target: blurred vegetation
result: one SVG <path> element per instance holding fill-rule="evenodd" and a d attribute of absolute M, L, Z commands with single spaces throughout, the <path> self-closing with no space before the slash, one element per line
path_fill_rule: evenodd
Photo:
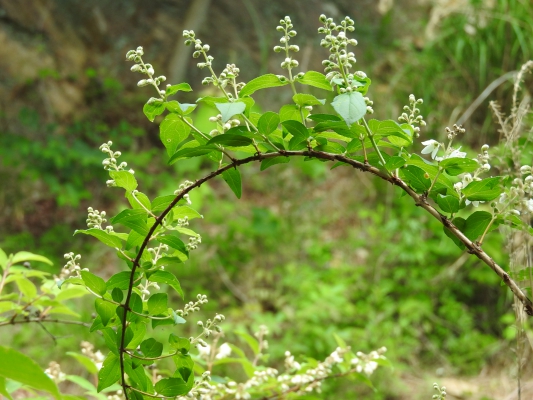
<path fill-rule="evenodd" d="M 243 169 L 243 198 L 238 202 L 221 182 L 202 187 L 191 196 L 205 217 L 198 228 L 204 239 L 201 250 L 177 273 L 188 297 L 204 292 L 211 299 L 206 312 L 221 311 L 226 315 L 228 332 L 236 328 L 252 332 L 264 323 L 272 333 L 270 354 L 280 360 L 285 350 L 323 358 L 335 347 L 334 332 L 363 352 L 385 345 L 396 368 L 392 378 L 377 375 L 377 393 L 363 393 L 375 399 L 400 398 L 411 390 L 401 376 L 422 374 L 430 383 L 442 376 L 476 374 L 491 364 L 503 369 L 514 363 L 508 352 L 514 337 L 511 298 L 490 269 L 461 253 L 443 233 L 441 228 L 391 188 L 342 168 L 329 171 L 324 164 L 295 161 L 260 174 L 256 166 Z M 314 34 L 320 12 L 354 16 L 360 49 L 357 55 L 359 66 L 373 80 L 372 98 L 378 117 L 398 115 L 410 92 L 425 100 L 422 111 L 430 125 L 421 134 L 424 139 L 443 135 L 445 126 L 455 123 L 491 82 L 516 69 L 533 56 L 533 9 L 529 0 L 399 1 L 366 2 L 360 9 L 348 1 L 310 1 L 308 8 L 295 1 L 245 1 L 237 8 L 214 2 L 206 17 L 210 22 L 197 29 L 199 36 L 213 47 L 216 63 L 236 62 L 246 78 L 260 72 L 276 72 L 279 61 L 269 53 L 274 43 L 273 29 L 279 18 L 290 14 L 298 31 L 303 33 L 302 51 L 308 55 L 308 69 L 321 70 L 322 51 Z M 64 118 L 52 116 L 44 104 L 28 98 L 28 91 L 35 95 L 40 85 L 52 85 L 66 79 L 63 70 L 42 69 L 39 76 L 3 93 L 2 104 L 14 96 L 21 104 L 18 109 L 2 108 L 0 132 L 0 246 L 8 252 L 26 249 L 56 260 L 53 272 L 60 270 L 63 252 L 81 252 L 84 266 L 110 276 L 117 268 L 99 246 L 71 236 L 73 229 L 83 227 L 87 206 L 109 210 L 120 208 L 122 200 L 106 187 L 98 145 L 111 139 L 144 184 L 143 191 L 151 195 L 202 175 L 203 166 L 194 160 L 176 170 L 162 164 L 156 129 L 143 120 L 141 109 L 146 96 L 129 75 L 121 56 L 94 57 L 68 80 L 83 89 L 83 111 Z M 512 76 L 487 95 L 467 121 L 465 143 L 475 149 L 484 143 L 495 145 L 500 138 L 486 105 L 494 99 L 505 107 L 510 103 Z M 162 39 L 156 28 L 146 28 L 157 17 L 140 13 L 130 17 L 144 22 L 132 25 L 131 39 L 140 37 L 136 26 L 144 26 L 146 41 L 121 43 L 127 49 L 142 43 L 149 52 L 160 52 L 158 70 L 163 71 L 172 49 L 167 47 L 180 36 Z M 85 334 L 60 340 L 53 353 L 29 350 L 43 364 L 59 357 Z M 13 328 L 7 338 L 20 346 L 35 339 L 48 340 L 45 333 Z M 501 239 L 494 234 L 486 245 L 499 262 L 507 263 Z M 183 76 L 199 91 L 201 78 L 192 61 L 186 65 Z M 329 396 L 341 396 L 351 390 L 346 382 L 329 383 Z M 11 32 L 9 6 L 0 19 L 0 30 Z M 157 12 L 174 15 L 177 5 L 162 1 Z M 275 110 L 276 98 L 268 92 L 261 107 Z M 101 1 L 94 6 L 111 22 L 114 17 Z M 207 130 L 212 110 L 204 109 Z M 53 332 L 60 336 L 70 331 L 59 327 Z M 181 19 L 174 33 L 187 28 Z M 63 18 L 72 18 L 67 9 Z"/>

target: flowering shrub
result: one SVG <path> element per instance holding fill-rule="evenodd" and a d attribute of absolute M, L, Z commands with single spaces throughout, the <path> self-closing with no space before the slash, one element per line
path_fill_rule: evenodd
<path fill-rule="evenodd" d="M 180 267 L 202 243 L 201 236 L 190 227 L 191 220 L 203 217 L 193 206 L 188 193 L 220 175 L 239 199 L 242 193 L 240 165 L 260 161 L 261 171 L 299 156 L 309 161 L 333 162 L 332 167 L 349 166 L 382 179 L 401 189 L 420 207 L 442 223 L 444 232 L 460 247 L 477 256 L 500 276 L 529 314 L 533 314 L 533 304 L 512 279 L 482 248 L 484 237 L 499 225 L 508 225 L 517 229 L 530 229 L 517 215 L 531 212 L 532 200 L 522 195 L 532 192 L 531 166 L 521 168 L 526 178 L 510 181 L 502 177 L 482 177 L 490 172 L 488 146 L 484 144 L 479 155 L 471 157 L 454 143 L 465 130 L 459 126 L 447 129 L 447 145 L 432 139 L 424 140 L 421 155 L 430 155 L 430 161 L 410 150 L 425 124 L 418 107 L 423 102 L 412 94 L 397 120 L 366 119 L 373 113 L 373 103 L 367 95 L 372 81 L 364 72 L 355 70 L 356 57 L 349 48 L 358 44 L 349 34 L 354 31 L 354 21 L 347 17 L 338 24 L 322 14 L 320 22 L 321 45 L 329 51 L 329 57 L 323 61 L 325 75 L 316 71 L 297 71 L 299 63 L 294 56 L 300 48 L 291 42 L 297 34 L 289 17 L 285 17 L 276 29 L 281 33 L 280 43 L 273 50 L 285 54 L 281 64 L 285 75 L 265 74 L 245 83 L 238 81 L 239 69 L 231 63 L 219 74 L 214 71 L 209 46 L 198 39 L 193 31 L 184 31 L 185 43 L 194 47 L 193 57 L 201 59 L 197 65 L 209 74 L 201 83 L 217 88 L 221 96 L 204 96 L 193 105 L 170 99 L 193 89 L 186 83 L 162 86 L 166 76 L 156 76 L 154 67 L 143 60 L 143 47 L 128 51 L 125 58 L 135 64 L 130 69 L 145 76 L 137 83 L 139 87 L 151 87 L 157 93 L 142 108 L 150 122 L 164 114 L 158 130 L 170 164 L 200 156 L 213 165 L 213 172 L 201 178 L 181 183 L 173 193 L 151 199 L 140 191 L 134 170 L 128 169 L 127 162 L 118 162 L 121 152 L 112 149 L 113 142 L 103 143 L 100 149 L 106 156 L 102 166 L 110 173 L 107 186 L 124 190 L 129 207 L 108 220 L 106 212 L 88 208 L 87 228 L 76 232 L 94 237 L 114 250 L 127 267 L 105 280 L 80 265 L 80 255 L 66 254 L 67 263 L 55 281 L 60 295 L 70 290 L 94 295 L 96 316 L 89 329 L 104 336 L 107 349 L 103 353 L 84 342 L 81 354 L 73 355 L 93 374 L 97 374 L 97 384 L 62 373 L 55 363 L 45 373 L 56 382 L 67 379 L 81 386 L 91 396 L 110 399 L 183 398 L 215 399 L 286 398 L 319 391 L 325 379 L 353 376 L 370 385 L 369 377 L 379 365 L 387 365 L 383 348 L 369 354 L 353 353 L 350 347 L 337 337 L 338 347 L 323 362 L 309 358 L 299 362 L 288 350 L 285 354 L 285 371 L 266 366 L 267 330 L 263 326 L 254 336 L 240 333 L 250 348 L 245 351 L 229 343 L 218 344 L 222 336 L 223 314 L 216 314 L 205 321 L 197 321 L 197 336 L 183 337 L 175 333 L 209 300 L 202 293 L 179 309 L 169 303 L 168 289 L 183 299 L 184 294 L 177 276 Z M 282 105 L 278 112 L 254 113 L 252 95 L 263 89 L 290 85 L 293 103 Z M 30 282 L 23 273 L 16 281 L 23 295 L 23 302 L 12 302 L 11 321 L 28 317 L 25 302 L 44 308 L 24 286 Z M 191 116 L 198 104 L 214 107 L 217 111 L 210 119 L 217 127 L 206 133 L 196 126 Z M 55 383 L 43 374 L 33 381 L 23 380 L 3 369 L 0 375 L 59 396 Z M 244 381 L 216 376 L 216 366 L 228 363 L 240 364 L 248 378 Z M 313 108 L 326 106 L 326 101 L 304 92 L 306 85 L 337 94 L 330 104 L 335 112 L 315 113 Z M 11 264 L 38 256 L 8 256 L 0 254 L 0 266 L 9 272 Z M 153 337 L 154 328 L 172 326 L 164 343 Z M 4 350 L 5 360 L 18 359 L 21 364 L 30 365 L 24 357 Z M 38 322 L 46 321 L 47 315 L 40 312 Z"/>

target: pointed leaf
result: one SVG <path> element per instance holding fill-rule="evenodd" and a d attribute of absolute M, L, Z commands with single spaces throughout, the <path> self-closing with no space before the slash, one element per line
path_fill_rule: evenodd
<path fill-rule="evenodd" d="M 108 246 L 114 248 L 122 248 L 122 241 L 117 237 L 110 234 L 103 230 L 95 228 L 92 228 L 87 230 L 75 230 L 75 234 L 81 233 L 93 236 Z"/>
<path fill-rule="evenodd" d="M 161 100 L 152 98 L 143 106 L 143 111 L 147 118 L 152 122 L 154 121 L 155 117 L 161 114 L 165 111 L 165 103 Z"/>
<path fill-rule="evenodd" d="M 234 134 L 226 133 L 214 137 L 208 141 L 206 145 L 210 145 L 219 144 L 226 146 L 235 147 L 242 147 L 250 145 L 253 141 L 248 137 L 240 135 Z"/>
<path fill-rule="evenodd" d="M 156 315 L 161 314 L 166 312 L 168 307 L 168 295 L 165 293 L 156 293 L 149 297 L 147 304 L 148 306 L 148 310 L 151 315 Z"/>
<path fill-rule="evenodd" d="M 439 166 L 444 168 L 447 174 L 452 176 L 456 176 L 462 173 L 472 172 L 478 169 L 480 166 L 478 162 L 472 159 L 466 158 L 449 158 L 440 162 Z"/>
<path fill-rule="evenodd" d="M 93 274 L 88 271 L 81 271 L 81 276 L 86 286 L 94 292 L 100 295 L 104 295 L 106 292 L 106 284 L 104 280 L 100 277 Z"/>
<path fill-rule="evenodd" d="M 109 171 L 110 177 L 114 180 L 117 187 L 123 188 L 127 191 L 131 191 L 137 188 L 138 184 L 134 176 L 131 172 L 127 171 Z"/>
<path fill-rule="evenodd" d="M 198 147 L 187 148 L 183 148 L 179 150 L 170 157 L 168 164 L 171 165 L 179 159 L 182 158 L 191 158 L 201 156 L 210 153 L 218 148 L 214 146 L 196 146 Z"/>
<path fill-rule="evenodd" d="M 436 201 L 439 206 L 443 212 L 452 213 L 452 214 L 458 212 L 459 210 L 460 203 L 458 198 L 454 196 L 448 195 L 444 195 L 438 194 L 436 198 Z"/>
<path fill-rule="evenodd" d="M 492 214 L 486 211 L 476 211 L 467 218 L 464 228 L 462 230 L 465 235 L 471 240 L 475 240 L 484 233 L 487 227 L 492 219 Z"/>
<path fill-rule="evenodd" d="M 103 325 L 106 327 L 108 323 L 116 314 L 117 305 L 114 304 L 99 298 L 95 299 L 95 307 L 96 311 L 100 317 Z"/>
<path fill-rule="evenodd" d="M 12 262 L 13 266 L 15 264 L 22 263 L 28 261 L 37 261 L 45 263 L 50 265 L 54 265 L 53 264 L 48 258 L 25 251 L 23 251 L 16 253 L 13 257 Z"/>
<path fill-rule="evenodd" d="M 278 114 L 273 112 L 265 112 L 259 119 L 257 125 L 259 132 L 263 134 L 268 135 L 276 130 L 280 122 L 280 118 Z"/>
<path fill-rule="evenodd" d="M 111 386 L 116 383 L 117 383 L 120 378 L 120 366 L 119 359 L 114 353 L 110 352 L 105 359 L 101 368 L 98 374 L 98 387 L 97 389 L 99 393 L 104 389 Z"/>
<path fill-rule="evenodd" d="M 468 200 L 473 201 L 489 201 L 494 199 L 501 195 L 501 191 L 500 185 L 501 177 L 494 177 L 492 178 L 487 178 L 480 181 L 474 181 L 470 183 L 464 188 L 463 187 L 462 192 Z"/>
<path fill-rule="evenodd" d="M 324 105 L 325 103 L 325 99 L 319 99 L 312 95 L 308 94 L 298 93 L 293 96 L 293 101 L 298 105 L 301 107 L 319 105 Z"/>
<path fill-rule="evenodd" d="M 243 113 L 247 105 L 239 101 L 231 103 L 215 103 L 215 107 L 220 111 L 223 123 L 225 123 L 235 115 Z"/>
<path fill-rule="evenodd" d="M 163 347 L 162 343 L 161 343 L 157 341 L 153 338 L 151 338 L 144 340 L 140 345 L 140 349 L 144 355 L 146 357 L 150 358 L 159 357 L 162 353 Z"/>
<path fill-rule="evenodd" d="M 307 71 L 302 78 L 296 78 L 296 81 L 302 84 L 311 86 L 330 91 L 334 91 L 330 83 L 323 74 L 315 71 Z"/>
<path fill-rule="evenodd" d="M 190 389 L 185 381 L 181 378 L 165 378 L 158 381 L 155 385 L 155 391 L 161 396 L 170 397 L 174 397 L 186 394 L 190 391 Z"/>
<path fill-rule="evenodd" d="M 160 133 L 160 139 L 167 151 L 167 154 L 170 156 L 175 153 L 180 143 L 188 137 L 191 129 L 178 115 L 174 114 L 168 114 L 165 118 L 160 125 L 159 129 Z"/>
<path fill-rule="evenodd" d="M 0 346 L 0 377 L 6 378 L 23 384 L 38 390 L 42 390 L 52 394 L 57 399 L 61 399 L 61 396 L 56 385 L 42 370 L 32 359 L 17 351 L 8 347 Z"/>
<path fill-rule="evenodd" d="M 146 221 L 147 219 L 147 212 L 143 209 L 125 209 L 118 214 L 114 217 L 109 220 L 113 224 L 121 224 L 131 229 L 144 236 L 148 234 L 149 229 Z"/>
<path fill-rule="evenodd" d="M 179 91 L 183 91 L 188 92 L 192 91 L 192 89 L 188 83 L 182 83 L 178 84 L 169 86 L 166 87 L 165 92 L 166 96 L 170 96 L 173 95 Z"/>
<path fill-rule="evenodd" d="M 287 157 L 279 156 L 281 157 L 276 157 L 263 160 L 261 164 L 260 170 L 262 171 L 274 165 L 283 163 L 287 163 L 291 160 L 289 159 L 291 158 Z"/>
<path fill-rule="evenodd" d="M 155 272 L 148 277 L 148 280 L 152 282 L 163 283 L 167 284 L 175 289 L 178 294 L 183 298 L 183 291 L 177 278 L 171 273 L 167 271 L 160 271 Z"/>
<path fill-rule="evenodd" d="M 349 92 L 351 93 L 346 93 L 336 96 L 331 104 L 337 113 L 344 119 L 348 126 L 350 126 L 354 123 L 358 121 L 366 115 L 366 103 L 362 94 L 358 92 Z"/>
<path fill-rule="evenodd" d="M 248 96 L 252 94 L 256 91 L 262 89 L 286 85 L 290 82 L 288 80 L 282 81 L 276 75 L 272 74 L 267 74 L 258 77 L 250 81 L 240 90 L 239 94 L 241 97 Z"/>
<path fill-rule="evenodd" d="M 236 168 L 230 168 L 222 173 L 223 178 L 234 193 L 236 197 L 240 199 L 242 194 L 242 185 L 240 171 Z"/>

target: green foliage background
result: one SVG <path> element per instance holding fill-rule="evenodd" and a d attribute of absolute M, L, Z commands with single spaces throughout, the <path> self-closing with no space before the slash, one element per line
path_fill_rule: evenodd
<path fill-rule="evenodd" d="M 222 180 L 200 188 L 191 197 L 206 218 L 196 225 L 205 242 L 184 267 L 180 279 L 187 296 L 205 292 L 211 301 L 204 312 L 223 311 L 228 332 L 235 328 L 252 332 L 262 323 L 272 331 L 270 354 L 277 361 L 289 347 L 292 353 L 324 358 L 335 347 L 334 332 L 361 352 L 385 345 L 396 370 L 381 372 L 375 380 L 378 393 L 362 392 L 370 398 L 399 398 L 410 391 L 401 380 L 407 375 L 422 374 L 430 381 L 438 379 L 435 371 L 444 376 L 475 374 L 488 365 L 509 366 L 514 361 L 506 354 L 513 338 L 510 298 L 491 270 L 473 258 L 464 257 L 438 225 L 384 184 L 342 168 L 331 171 L 323 164 L 295 160 L 260 174 L 257 165 L 243 168 L 243 197 L 238 202 Z M 161 159 L 156 127 L 147 123 L 140 112 L 145 96 L 127 75 L 122 51 L 105 54 L 111 61 L 96 57 L 69 80 L 84 87 L 86 111 L 66 119 L 46 117 L 44 106 L 21 95 L 22 106 L 3 118 L 17 120 L 17 124 L 5 124 L 0 133 L 0 246 L 8 252 L 26 249 L 57 261 L 51 272 L 59 271 L 63 253 L 74 249 L 83 254 L 83 265 L 108 277 L 117 270 L 102 247 L 79 237 L 71 238 L 72 230 L 84 227 L 86 206 L 119 211 L 122 201 L 105 190 L 106 173 L 100 167 L 102 157 L 97 146 L 111 139 L 154 196 L 186 179 L 194 180 L 208 170 L 196 158 L 169 170 Z M 333 4 L 341 15 L 350 15 L 355 18 L 359 65 L 374 81 L 372 96 L 378 117 L 398 115 L 410 92 L 422 97 L 429 126 L 422 131 L 422 139 L 439 137 L 446 125 L 454 123 L 488 84 L 508 71 L 515 70 L 533 54 L 533 9 L 528 1 L 511 0 L 481 1 L 464 2 L 466 8 L 444 10 L 431 35 L 426 31 L 439 6 L 400 1 L 382 15 L 371 5 L 359 9 L 350 2 L 316 2 L 317 10 L 303 8 L 293 14 L 297 1 L 264 3 L 249 0 L 240 11 L 226 12 L 220 5 L 206 17 L 209 22 L 222 15 L 237 39 L 219 44 L 218 30 L 229 28 L 207 22 L 197 34 L 213 47 L 219 67 L 235 61 L 246 78 L 278 68 L 263 55 L 274 43 L 273 28 L 281 16 L 291 15 L 298 31 L 315 32 L 309 25 L 327 4 Z M 466 123 L 465 143 L 477 149 L 482 143 L 497 144 L 499 136 L 485 105 L 493 98 L 506 107 L 513 84 L 504 82 L 481 105 Z M 28 354 L 44 364 L 53 359 L 61 359 L 86 334 L 80 329 L 75 335 L 60 340 L 51 353 L 28 347 Z M 34 339 L 49 340 L 44 332 L 14 326 L 5 337 L 19 348 Z M 156 44 L 145 49 L 159 54 L 157 69 L 162 72 L 168 64 L 164 39 L 157 42 L 157 34 L 149 30 L 145 34 Z M 40 76 L 24 84 L 28 91 L 43 83 L 68 78 L 60 71 L 42 71 Z M 323 57 L 313 33 L 303 34 L 310 50 L 309 66 L 318 65 Z M 506 258 L 500 237 L 493 235 L 485 246 L 504 265 Z M 199 92 L 202 73 L 195 70 L 192 62 L 186 67 L 186 80 Z M 266 15 L 251 31 L 238 15 L 254 15 L 254 11 Z M 349 393 L 349 382 L 330 383 L 327 393 Z M 269 92 L 262 103 L 265 110 L 279 99 Z M 214 111 L 204 107 L 206 129 L 213 129 L 207 119 Z M 56 327 L 53 333 L 59 336 L 73 331 Z M 89 319 L 89 308 L 80 303 L 81 312 Z M 138 35 L 138 27 L 132 26 L 131 37 Z M 226 372 L 240 374 L 233 367 Z M 139 44 L 131 41 L 124 48 Z"/>

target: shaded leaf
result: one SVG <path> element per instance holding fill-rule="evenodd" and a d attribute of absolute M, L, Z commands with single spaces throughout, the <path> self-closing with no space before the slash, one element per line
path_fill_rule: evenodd
<path fill-rule="evenodd" d="M 266 159 L 261 162 L 261 165 L 260 170 L 262 171 L 270 167 L 271 166 L 278 164 L 287 163 L 291 160 L 290 159 L 289 157 L 278 156 L 280 157 L 275 157 Z"/>
<path fill-rule="evenodd" d="M 240 199 L 242 194 L 242 189 L 241 174 L 237 168 L 231 168 L 221 173 L 222 177 L 236 196 L 236 197 Z"/>

